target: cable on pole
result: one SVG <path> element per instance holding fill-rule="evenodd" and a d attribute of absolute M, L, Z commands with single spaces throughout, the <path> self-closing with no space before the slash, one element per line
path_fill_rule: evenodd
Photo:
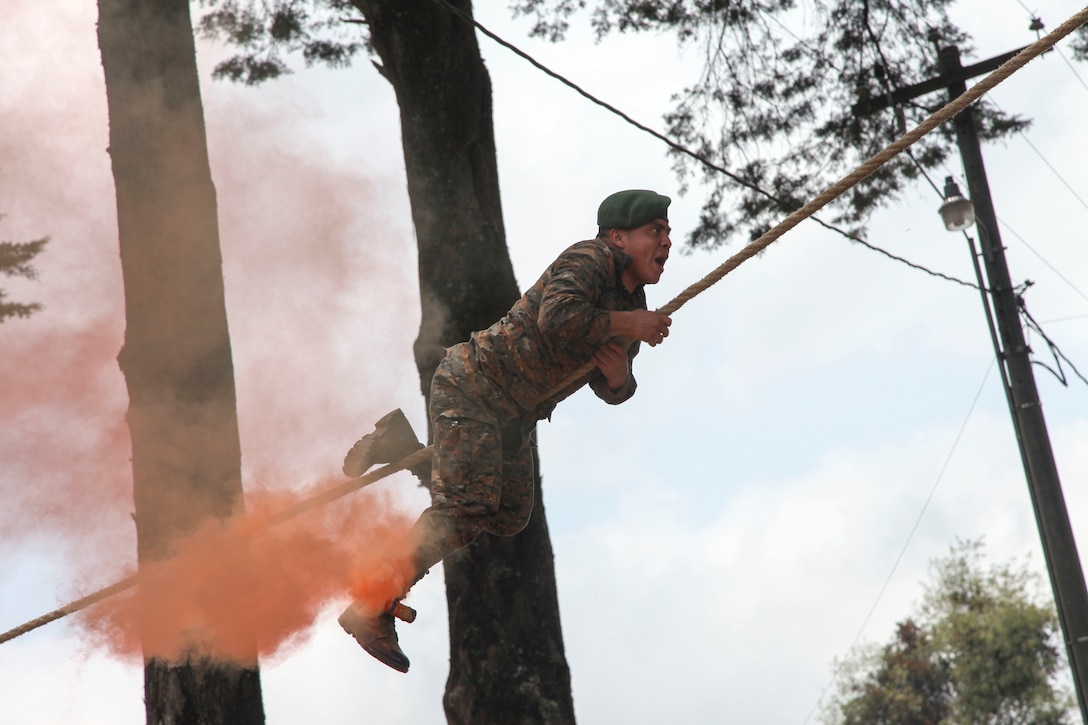
<path fill-rule="evenodd" d="M 620 109 L 598 98 L 567 78 L 544 65 L 528 53 L 496 34 L 477 20 L 469 13 L 453 5 L 447 0 L 433 0 L 438 4 L 498 44 L 525 60 L 537 69 L 571 89 L 592 103 L 614 114 L 630 125 L 664 143 L 675 152 L 689 157 L 707 168 L 728 178 L 737 184 L 754 192 L 775 203 L 785 212 L 792 210 L 792 203 L 733 172 L 703 155 L 694 151 L 662 133 L 639 122 Z M 869 249 L 914 269 L 938 278 L 976 289 L 974 284 L 943 273 L 934 271 L 889 252 L 834 224 L 812 215 L 810 219 L 819 225 Z"/>
<path fill-rule="evenodd" d="M 986 76 L 960 96 L 947 104 L 847 175 L 733 256 L 697 283 L 693 284 L 659 311 L 670 314 L 694 297 L 714 284 L 745 261 L 760 252 L 793 228 L 858 183 L 941 124 L 953 117 L 1029 62 L 1088 21 L 1088 5 L 1053 31 L 1027 47 Z"/>

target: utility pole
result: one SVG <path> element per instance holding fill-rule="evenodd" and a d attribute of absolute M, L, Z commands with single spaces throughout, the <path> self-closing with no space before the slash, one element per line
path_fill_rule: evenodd
<path fill-rule="evenodd" d="M 1001 346 L 995 351 L 1004 376 L 1007 396 L 1039 532 L 1083 722 L 1088 722 L 1088 594 L 1035 381 L 1028 347 L 1020 322 L 1018 301 L 1009 273 L 986 175 L 974 118 L 974 107 L 969 107 L 954 118 L 954 127 L 980 235 L 983 261 L 988 284 L 979 277 L 980 286 L 988 292 Z M 952 100 L 966 92 L 966 79 L 991 71 L 1016 54 L 1018 50 L 966 67 L 961 65 L 959 50 L 954 46 L 939 49 L 939 77 L 894 91 L 885 98 L 866 99 L 855 107 L 855 112 L 863 115 L 944 87 Z"/>

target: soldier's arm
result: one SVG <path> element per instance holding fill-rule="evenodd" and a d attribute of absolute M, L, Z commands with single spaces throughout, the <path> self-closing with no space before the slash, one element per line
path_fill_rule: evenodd
<path fill-rule="evenodd" d="M 609 312 L 597 306 L 603 290 L 613 282 L 610 278 L 611 270 L 597 257 L 587 250 L 567 250 L 552 266 L 543 290 L 537 322 L 540 332 L 553 340 L 556 344 L 565 346 L 584 345 L 590 350 L 595 351 L 606 343 L 611 336 L 611 318 Z"/>
<path fill-rule="evenodd" d="M 610 319 L 610 336 L 614 338 L 626 338 L 638 340 L 654 346 L 661 343 L 668 335 L 671 318 L 666 315 L 653 311 L 645 310 L 633 310 L 631 311 L 613 311 L 609 313 Z"/>
<path fill-rule="evenodd" d="M 596 395 L 607 403 L 615 405 L 624 402 L 634 395 L 637 383 L 631 371 L 631 362 L 637 351 L 638 343 L 634 342 L 627 351 L 619 343 L 609 343 L 602 347 L 593 358 L 599 369 L 599 374 L 591 379 L 589 385 Z"/>

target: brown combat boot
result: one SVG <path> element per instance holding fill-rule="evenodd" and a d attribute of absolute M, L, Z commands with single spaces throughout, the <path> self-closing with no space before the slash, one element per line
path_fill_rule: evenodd
<path fill-rule="evenodd" d="M 361 476 L 375 464 L 393 463 L 424 447 L 419 441 L 403 413 L 400 409 L 396 409 L 382 418 L 376 423 L 374 432 L 367 434 L 354 444 L 347 454 L 343 464 L 343 473 L 349 477 L 354 478 Z"/>
<path fill-rule="evenodd" d="M 393 605 L 386 611 L 376 615 L 366 615 L 353 603 L 347 607 L 337 620 L 346 632 L 354 637 L 364 650 L 384 664 L 402 673 L 408 673 L 410 661 L 400 647 L 395 628 L 395 621 L 391 612 L 398 602 L 394 601 Z"/>

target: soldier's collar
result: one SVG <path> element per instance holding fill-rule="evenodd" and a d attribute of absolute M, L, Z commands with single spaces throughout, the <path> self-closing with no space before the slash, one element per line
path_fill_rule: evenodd
<path fill-rule="evenodd" d="M 615 260 L 614 269 L 615 280 L 617 285 L 623 290 L 625 294 L 634 295 L 638 293 L 645 285 L 639 284 L 632 292 L 627 293 L 626 286 L 623 281 L 622 276 L 626 268 L 630 265 L 633 260 L 632 256 L 624 251 L 606 243 L 606 245 L 611 252 Z"/>

